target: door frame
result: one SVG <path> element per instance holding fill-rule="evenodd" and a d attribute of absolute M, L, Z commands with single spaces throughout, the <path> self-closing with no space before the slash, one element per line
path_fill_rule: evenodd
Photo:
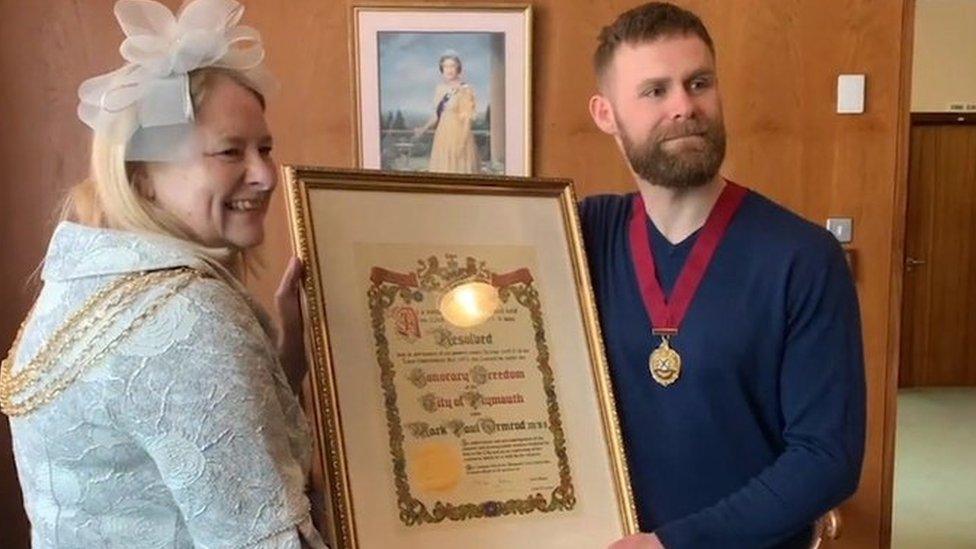
<path fill-rule="evenodd" d="M 947 125 L 976 125 L 976 112 L 915 112 L 910 114 L 911 127 L 933 125 L 938 125 L 942 126 Z"/>
<path fill-rule="evenodd" d="M 881 521 L 879 537 L 881 547 L 890 549 L 892 528 L 895 433 L 897 414 L 897 400 L 902 328 L 902 318 L 907 212 L 907 204 L 911 123 L 911 100 L 914 38 L 915 0 L 905 0 L 903 4 L 899 80 L 898 117 L 896 135 L 895 176 L 893 198 L 892 241 L 889 284 L 889 324 L 887 332 L 887 357 L 884 376 L 885 384 L 883 408 L 883 453 L 881 499 Z"/>

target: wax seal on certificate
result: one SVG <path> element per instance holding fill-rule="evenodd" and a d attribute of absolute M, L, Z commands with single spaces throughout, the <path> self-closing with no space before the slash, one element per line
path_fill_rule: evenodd
<path fill-rule="evenodd" d="M 436 441 L 419 444 L 411 453 L 411 458 L 408 462 L 410 470 L 409 474 L 417 488 L 424 491 L 445 491 L 455 488 L 461 480 L 464 470 L 462 455 L 459 448 L 454 444 Z"/>

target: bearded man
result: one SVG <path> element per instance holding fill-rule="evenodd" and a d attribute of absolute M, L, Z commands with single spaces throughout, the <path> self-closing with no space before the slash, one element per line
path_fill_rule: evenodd
<path fill-rule="evenodd" d="M 590 112 L 599 129 L 613 137 L 630 166 L 637 193 L 590 197 L 581 203 L 580 212 L 642 534 L 618 540 L 612 548 L 810 547 L 815 519 L 850 496 L 858 485 L 864 449 L 865 415 L 864 367 L 857 296 L 842 249 L 830 233 L 720 175 L 726 144 L 713 41 L 697 15 L 672 5 L 654 2 L 629 10 L 602 31 L 594 58 L 599 90 L 590 100 Z"/>

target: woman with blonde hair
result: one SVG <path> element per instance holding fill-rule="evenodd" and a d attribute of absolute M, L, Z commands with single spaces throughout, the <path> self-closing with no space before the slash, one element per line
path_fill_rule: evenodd
<path fill-rule="evenodd" d="M 300 328 L 293 329 L 300 264 L 293 260 L 276 297 L 286 326 L 275 346 L 272 324 L 240 284 L 242 254 L 262 242 L 264 217 L 277 180 L 270 133 L 264 119 L 264 96 L 270 81 L 262 66 L 264 51 L 256 30 L 238 24 L 244 9 L 234 0 L 194 0 L 177 15 L 152 0 L 119 0 L 114 11 L 127 37 L 119 49 L 128 63 L 119 70 L 86 81 L 80 88 L 79 117 L 93 129 L 91 179 L 72 190 L 63 217 L 53 236 L 42 269 L 43 288 L 0 371 L 0 407 L 10 418 L 15 457 L 35 547 L 133 546 L 324 547 L 312 523 L 304 483 L 310 455 L 307 426 L 295 393 L 304 371 Z"/>

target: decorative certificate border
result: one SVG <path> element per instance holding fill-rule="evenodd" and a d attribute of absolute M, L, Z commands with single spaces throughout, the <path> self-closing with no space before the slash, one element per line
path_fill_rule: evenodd
<path fill-rule="evenodd" d="M 381 376 L 390 440 L 391 454 L 401 519 L 406 525 L 441 522 L 446 519 L 457 521 L 478 518 L 574 509 L 576 501 L 557 398 L 539 295 L 528 268 L 500 275 L 489 271 L 484 262 L 469 257 L 463 266 L 455 262 L 441 263 L 436 256 L 421 261 L 415 273 L 396 273 L 373 267 L 368 294 L 371 322 Z M 397 404 L 398 397 L 394 381 L 394 365 L 390 355 L 386 327 L 387 310 L 400 299 L 406 305 L 423 299 L 417 292 L 441 291 L 458 283 L 469 281 L 486 282 L 499 289 L 499 297 L 504 304 L 512 299 L 530 312 L 536 343 L 536 363 L 542 378 L 548 413 L 548 428 L 552 435 L 559 469 L 560 483 L 547 497 L 540 493 L 530 494 L 524 498 L 455 505 L 438 501 L 432 510 L 412 495 L 407 477 L 407 460 L 404 450 L 403 428 Z"/>

